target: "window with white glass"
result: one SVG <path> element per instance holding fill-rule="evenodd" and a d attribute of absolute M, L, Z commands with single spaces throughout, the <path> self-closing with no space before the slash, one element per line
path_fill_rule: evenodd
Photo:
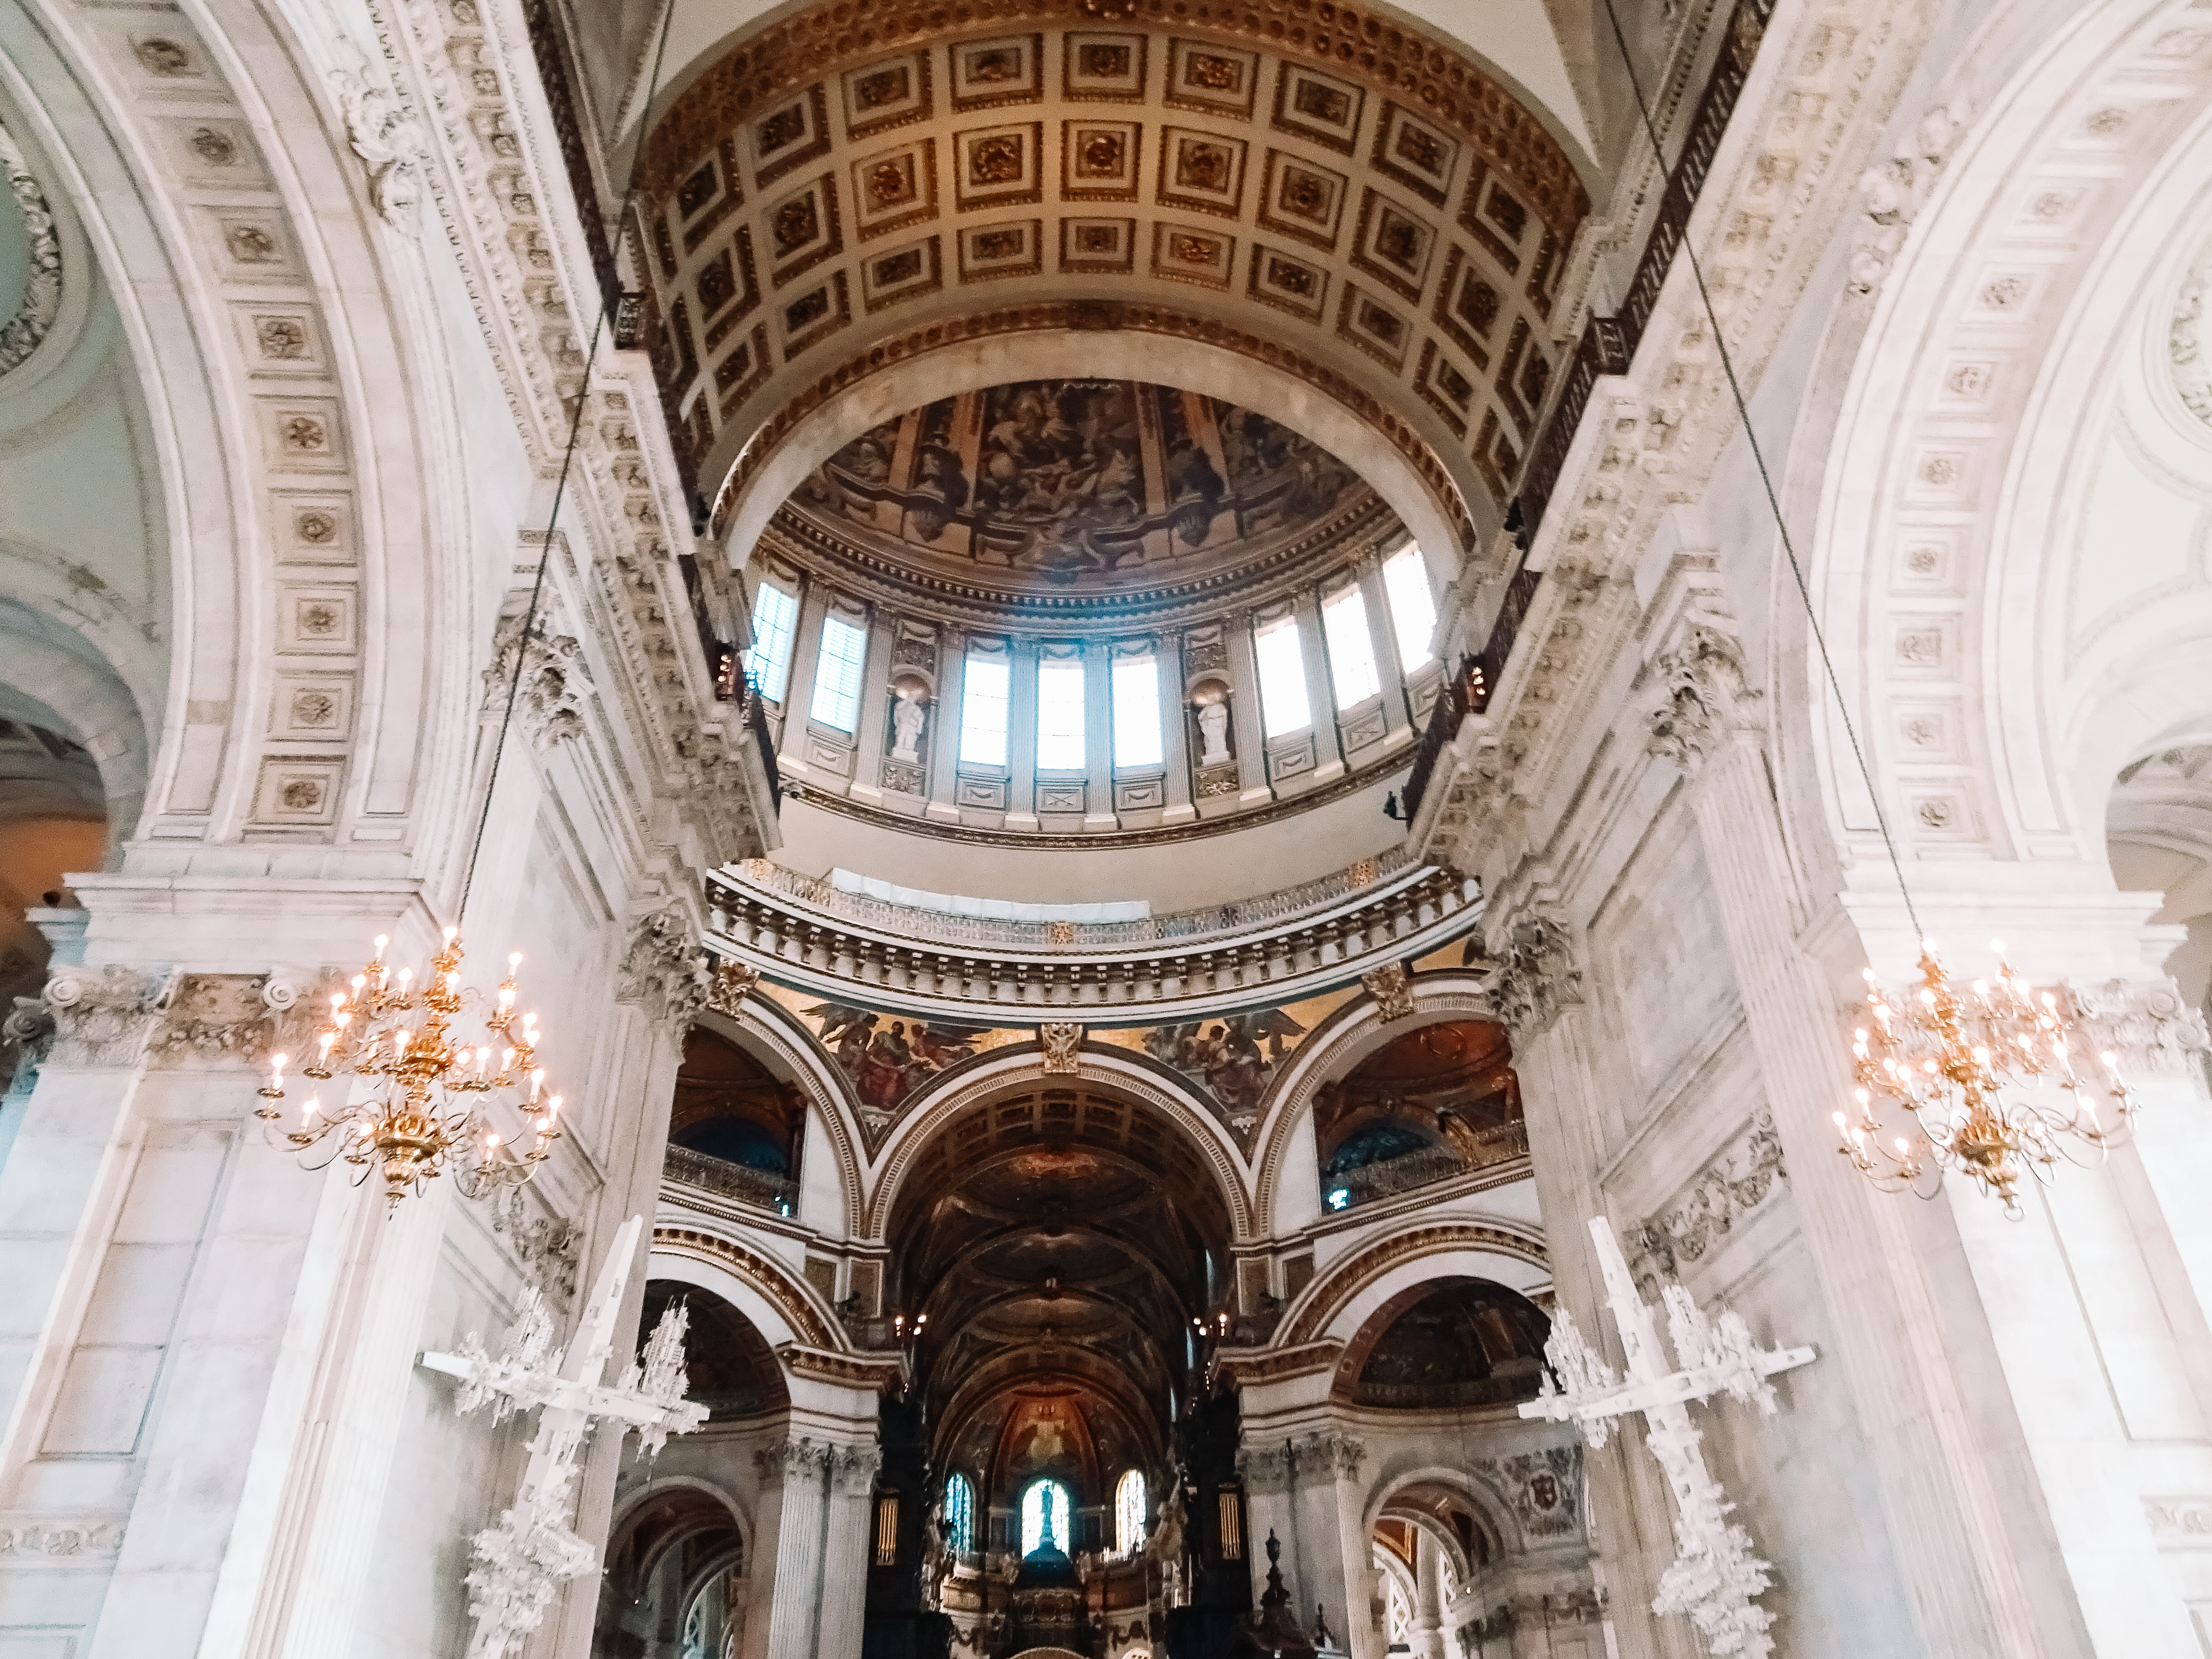
<path fill-rule="evenodd" d="M 1382 574 L 1401 666 L 1408 673 L 1433 660 L 1430 645 L 1436 622 L 1436 611 L 1425 558 L 1418 544 L 1410 544 L 1383 563 Z"/>
<path fill-rule="evenodd" d="M 963 679 L 959 757 L 963 762 L 998 766 L 1006 764 L 1010 696 L 1010 663 L 1004 657 L 970 655 L 966 659 Z"/>
<path fill-rule="evenodd" d="M 1085 665 L 1079 659 L 1046 659 L 1039 663 L 1037 686 L 1037 732 L 1036 765 L 1041 770 L 1081 770 L 1087 765 L 1085 742 Z"/>
<path fill-rule="evenodd" d="M 1265 735 L 1272 738 L 1303 729 L 1312 724 L 1299 633 L 1295 617 L 1287 616 L 1259 629 L 1254 636 Z"/>
<path fill-rule="evenodd" d="M 1142 1472 L 1133 1468 L 1122 1474 L 1115 1490 L 1115 1551 L 1125 1556 L 1132 1555 L 1144 1544 L 1146 1504 L 1146 1480 Z"/>
<path fill-rule="evenodd" d="M 860 694 L 866 647 L 866 629 L 831 615 L 823 620 L 811 714 L 815 721 L 850 733 L 856 730 Z"/>
<path fill-rule="evenodd" d="M 1380 681 L 1362 590 L 1354 585 L 1325 603 L 1321 610 L 1336 705 L 1340 711 L 1379 695 Z"/>
<path fill-rule="evenodd" d="M 772 584 L 763 581 L 757 589 L 752 615 L 753 645 L 747 655 L 747 666 L 760 695 L 779 704 L 785 699 L 799 611 L 797 597 Z"/>
<path fill-rule="evenodd" d="M 1114 763 L 1118 769 L 1158 765 L 1164 762 L 1164 731 L 1160 708 L 1158 661 L 1152 656 L 1124 656 L 1115 659 L 1110 682 L 1113 733 Z"/>

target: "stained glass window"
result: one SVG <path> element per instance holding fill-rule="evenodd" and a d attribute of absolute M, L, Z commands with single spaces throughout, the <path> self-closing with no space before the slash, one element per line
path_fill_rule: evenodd
<path fill-rule="evenodd" d="M 1023 1557 L 1035 1553 L 1048 1540 L 1055 1549 L 1066 1553 L 1069 1540 L 1070 1499 L 1066 1487 L 1056 1481 L 1042 1479 L 1032 1484 L 1023 1495 L 1020 1510 L 1020 1546 Z"/>
<path fill-rule="evenodd" d="M 1140 1470 L 1132 1468 L 1121 1478 L 1115 1493 L 1116 1548 L 1123 1555 L 1133 1554 L 1143 1544 L 1146 1516 L 1146 1492 L 1145 1478 Z"/>
<path fill-rule="evenodd" d="M 946 1480 L 944 1504 L 944 1526 L 946 1546 L 958 1553 L 973 1553 L 975 1548 L 974 1532 L 975 1489 L 967 1475 L 956 1472 Z"/>

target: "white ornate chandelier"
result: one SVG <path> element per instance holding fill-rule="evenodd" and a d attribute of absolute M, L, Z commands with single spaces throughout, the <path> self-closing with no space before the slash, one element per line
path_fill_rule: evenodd
<path fill-rule="evenodd" d="M 457 927 L 448 926 L 441 949 L 419 988 L 410 969 L 392 969 L 382 959 L 390 938 L 379 935 L 372 961 L 330 998 L 330 1018 L 318 1035 L 319 1053 L 301 1071 L 319 1082 L 344 1076 L 346 1093 L 331 1105 L 311 1091 L 296 1128 L 277 1132 L 301 1153 L 330 1142 L 330 1154 L 307 1166 L 319 1170 L 339 1157 L 358 1170 L 356 1186 L 380 1169 L 389 1210 L 451 1166 L 460 1190 L 472 1199 L 530 1181 L 560 1133 L 561 1096 L 544 1094 L 544 1073 L 535 1060 L 539 1035 L 534 1014 L 515 1012 L 517 952 L 483 1023 L 490 1041 L 473 1046 L 460 1040 L 456 1019 L 480 994 L 461 986 L 459 969 L 464 953 Z M 286 1054 L 276 1053 L 257 1115 L 272 1124 L 282 1121 L 273 1103 L 285 1098 Z M 521 1134 L 511 1138 L 495 1127 L 487 1109 L 501 1099 L 522 1122 Z"/>
<path fill-rule="evenodd" d="M 1888 1192 L 1935 1183 L 1945 1170 L 1957 1170 L 2019 1217 L 2018 1184 L 2024 1170 L 2046 1182 L 2061 1158 L 2079 1162 L 2074 1146 L 2100 1157 L 2125 1137 L 2136 1103 L 2112 1051 L 2100 1054 L 2103 1075 L 2086 1078 L 2077 1072 L 2069 1041 L 2077 1025 L 2071 997 L 2047 991 L 2038 995 L 1993 943 L 1998 963 L 1996 981 L 1977 980 L 1965 994 L 1954 988 L 1939 963 L 1932 941 L 1923 941 L 1919 983 L 1913 995 L 1893 1003 L 1866 969 L 1870 1024 L 1854 1031 L 1855 1110 L 1835 1113 L 1844 1152 L 1861 1171 Z M 1888 1138 L 1877 1117 L 1877 1097 L 1909 1113 L 1914 1132 Z M 2100 1115 L 2098 1095 L 2112 1103 Z"/>

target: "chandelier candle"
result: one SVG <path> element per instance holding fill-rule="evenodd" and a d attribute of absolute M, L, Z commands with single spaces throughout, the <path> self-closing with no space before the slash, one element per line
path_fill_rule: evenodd
<path fill-rule="evenodd" d="M 413 988 L 413 969 L 390 968 L 383 960 L 389 936 L 377 936 L 373 960 L 331 1000 L 329 1021 L 318 1034 L 318 1053 L 303 1073 L 319 1082 L 349 1074 L 348 1097 L 331 1108 L 311 1092 L 297 1129 L 283 1132 L 284 1139 L 303 1152 L 336 1137 L 331 1152 L 313 1170 L 341 1156 L 367 1179 L 372 1168 L 381 1169 L 388 1209 L 451 1165 L 460 1189 L 472 1199 L 530 1181 L 560 1133 L 561 1096 L 544 1093 L 544 1071 L 536 1063 L 536 1015 L 514 1012 L 520 952 L 509 956 L 509 971 L 483 1023 L 492 1042 L 472 1046 L 458 1039 L 455 1020 L 479 994 L 461 986 L 459 929 L 449 925 L 421 989 Z M 270 1082 L 257 1092 L 267 1103 L 283 1100 L 287 1054 L 270 1055 Z M 486 1110 L 496 1100 L 523 1121 L 522 1134 L 511 1140 L 495 1127 Z M 275 1124 L 282 1115 L 271 1103 L 257 1109 L 257 1116 Z"/>
<path fill-rule="evenodd" d="M 2019 1217 L 2018 1184 L 2024 1170 L 2045 1181 L 2075 1143 L 2100 1158 L 2125 1137 L 2136 1103 L 2112 1052 L 2101 1054 L 2102 1078 L 2084 1078 L 2076 1072 L 2069 1041 L 2076 1024 L 2057 993 L 2036 994 L 2005 959 L 2002 942 L 1992 943 L 1999 961 L 1995 983 L 1977 980 L 1964 995 L 1954 988 L 1937 961 L 1933 941 L 1923 941 L 1920 983 L 1913 997 L 1892 1003 L 1867 969 L 1869 1024 L 1854 1033 L 1855 1114 L 1835 1113 L 1844 1153 L 1883 1190 L 1901 1190 L 1954 1167 Z M 1901 1105 L 1911 1116 L 1917 1133 L 1893 1137 L 1886 1146 L 1875 1113 L 1875 1097 Z M 2039 1090 L 2049 1074 L 2063 1104 L 2017 1097 L 2020 1090 Z M 2100 1091 L 2114 1103 L 2112 1121 L 2100 1118 L 2094 1096 Z"/>

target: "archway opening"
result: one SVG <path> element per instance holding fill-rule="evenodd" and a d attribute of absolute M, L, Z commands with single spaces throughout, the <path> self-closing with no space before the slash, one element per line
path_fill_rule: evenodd
<path fill-rule="evenodd" d="M 695 1025 L 687 1036 L 671 1114 L 665 1171 L 668 1177 L 788 1217 L 796 1212 L 806 1113 L 804 1094 L 793 1085 L 779 1079 L 741 1046 L 707 1027 Z"/>
<path fill-rule="evenodd" d="M 1421 1285 L 1387 1304 L 1370 1318 L 1340 1363 L 1337 1392 L 1359 1406 L 1402 1410 L 1451 1411 L 1512 1405 L 1535 1395 L 1543 1369 L 1550 1320 L 1532 1301 L 1508 1286 L 1480 1278 L 1452 1278 Z"/>
<path fill-rule="evenodd" d="M 893 1304 L 923 1333 L 914 1348 L 913 1431 L 922 1437 L 941 1519 L 918 1599 L 951 1617 L 957 1638 L 996 1627 L 1001 1650 L 1038 1646 L 1091 1650 L 1101 1624 L 1125 1623 L 1159 1595 L 1164 1571 L 1179 1576 L 1173 1607 L 1248 1605 L 1250 1588 L 1238 1520 L 1223 1521 L 1222 1492 L 1237 1504 L 1235 1400 L 1210 1394 L 1199 1332 L 1225 1300 L 1232 1225 L 1228 1200 L 1201 1148 L 1162 1110 L 1101 1085 L 1042 1090 L 1030 1084 L 939 1125 L 903 1175 L 889 1218 Z M 1078 1579 L 1076 1558 L 1097 1563 L 1089 1582 Z"/>
<path fill-rule="evenodd" d="M 1316 1153 L 1324 1204 L 1330 1211 L 1342 1211 L 1527 1157 L 1526 1128 L 1508 1034 L 1492 1021 L 1462 1019 L 1435 1022 L 1396 1039 L 1316 1092 L 1314 1109 Z"/>
<path fill-rule="evenodd" d="M 74 903 L 65 884 L 65 872 L 100 868 L 108 834 L 107 801 L 96 762 L 82 745 L 57 732 L 26 721 L 0 719 L 0 1012 L 14 1008 L 15 998 L 36 996 L 44 982 L 52 952 L 50 940 L 28 918 L 30 910 L 64 908 Z M 19 1062 L 19 1045 L 0 1042 L 0 1089 L 4 1089 Z"/>

